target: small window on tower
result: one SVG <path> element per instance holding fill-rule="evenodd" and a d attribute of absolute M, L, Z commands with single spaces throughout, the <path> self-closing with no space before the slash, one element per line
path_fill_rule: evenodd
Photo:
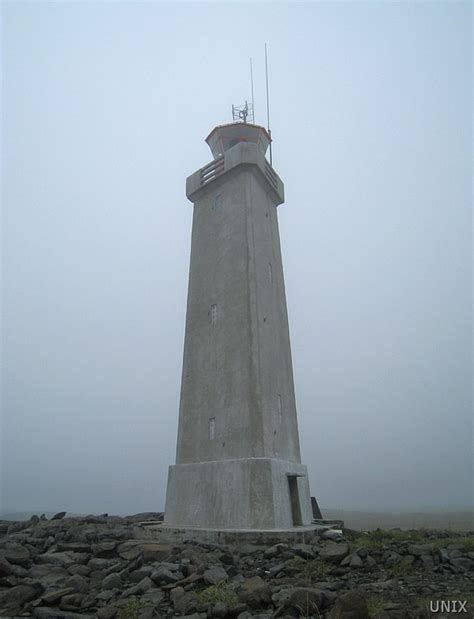
<path fill-rule="evenodd" d="M 222 195 L 220 194 L 216 194 L 218 195 L 215 195 L 212 205 L 213 210 L 214 210 L 218 209 L 221 205 L 222 199 Z"/>
<path fill-rule="evenodd" d="M 280 422 L 282 419 L 282 399 L 280 394 L 277 394 L 277 401 L 278 411 Z"/>
<path fill-rule="evenodd" d="M 268 272 L 269 282 L 272 283 L 273 281 L 272 264 L 270 263 L 268 263 Z"/>
<path fill-rule="evenodd" d="M 215 438 L 215 418 L 210 418 L 209 421 L 209 440 L 214 440 Z"/>
<path fill-rule="evenodd" d="M 218 305 L 215 304 L 211 305 L 210 314 L 210 316 L 211 324 L 215 324 L 217 320 L 217 306 Z"/>

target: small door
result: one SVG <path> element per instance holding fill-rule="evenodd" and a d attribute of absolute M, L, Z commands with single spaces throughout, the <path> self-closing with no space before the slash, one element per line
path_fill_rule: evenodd
<path fill-rule="evenodd" d="M 302 519 L 297 479 L 297 475 L 288 475 L 289 490 L 291 510 L 293 523 L 293 526 L 302 526 Z"/>

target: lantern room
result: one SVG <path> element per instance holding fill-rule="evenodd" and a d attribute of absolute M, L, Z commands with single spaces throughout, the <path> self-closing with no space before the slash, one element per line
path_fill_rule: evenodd
<path fill-rule="evenodd" d="M 206 141 L 210 148 L 214 159 L 220 158 L 228 150 L 240 142 L 247 142 L 256 144 L 264 155 L 271 141 L 271 137 L 265 128 L 261 126 L 247 123 L 238 122 L 218 126 L 214 128 L 206 139 Z"/>

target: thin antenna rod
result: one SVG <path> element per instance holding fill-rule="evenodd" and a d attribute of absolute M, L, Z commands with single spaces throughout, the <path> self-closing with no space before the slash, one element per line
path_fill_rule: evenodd
<path fill-rule="evenodd" d="M 265 61 L 266 83 L 266 93 L 267 115 L 267 129 L 271 139 L 270 119 L 269 108 L 269 96 L 268 73 L 268 68 L 267 49 L 267 45 L 265 42 Z M 270 151 L 270 165 L 272 165 L 272 143 L 271 140 L 269 145 Z"/>
<path fill-rule="evenodd" d="M 252 109 L 253 123 L 255 123 L 255 118 L 254 99 L 254 92 L 253 75 L 252 58 L 250 58 L 250 67 L 251 87 L 251 91 Z"/>

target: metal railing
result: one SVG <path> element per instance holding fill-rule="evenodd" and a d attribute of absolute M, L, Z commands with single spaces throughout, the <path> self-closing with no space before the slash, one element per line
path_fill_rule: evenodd
<path fill-rule="evenodd" d="M 224 172 L 224 155 L 203 167 L 200 171 L 200 185 L 202 186 L 213 180 L 218 176 Z"/>
<path fill-rule="evenodd" d="M 267 161 L 265 159 L 265 174 L 270 183 L 274 186 L 276 190 L 278 186 L 277 176 L 273 169 Z"/>

